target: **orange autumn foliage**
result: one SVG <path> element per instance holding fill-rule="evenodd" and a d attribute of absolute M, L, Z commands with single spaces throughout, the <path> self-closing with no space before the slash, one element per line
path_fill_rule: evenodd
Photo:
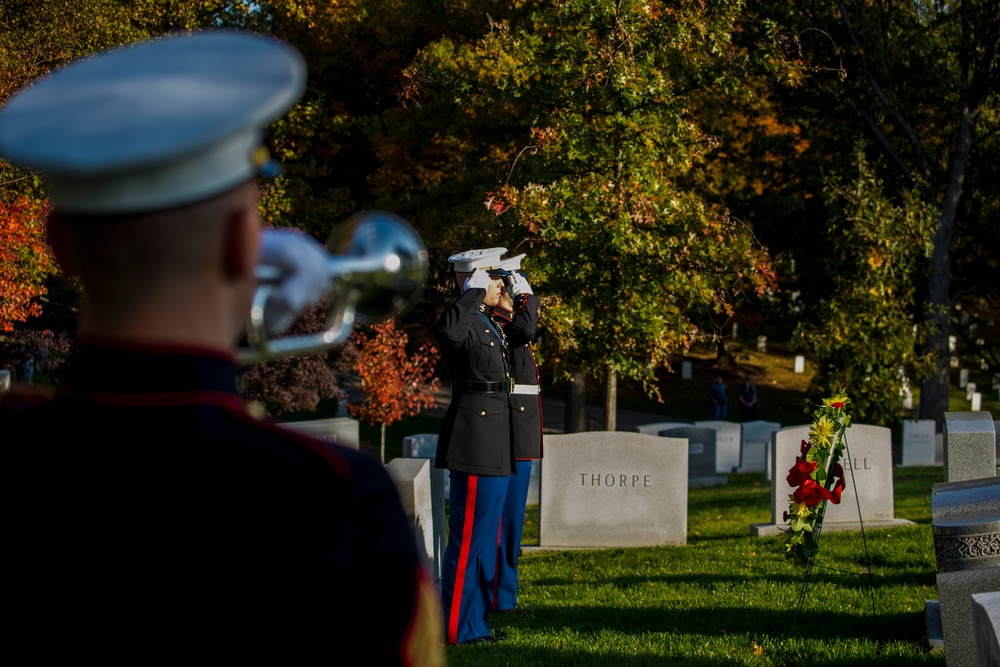
<path fill-rule="evenodd" d="M 13 322 L 24 322 L 28 317 L 41 315 L 41 307 L 37 299 L 47 293 L 44 283 L 45 278 L 57 271 L 56 263 L 45 238 L 45 220 L 48 207 L 24 196 L 11 203 L 0 201 L 0 331 L 13 331 Z"/>

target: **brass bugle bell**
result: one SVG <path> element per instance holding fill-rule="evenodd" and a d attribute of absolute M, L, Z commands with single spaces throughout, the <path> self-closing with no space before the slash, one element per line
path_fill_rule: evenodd
<path fill-rule="evenodd" d="M 374 209 L 357 213 L 338 225 L 331 233 L 326 244 L 330 277 L 329 304 L 325 328 L 320 332 L 270 339 L 264 325 L 264 307 L 271 289 L 278 279 L 277 271 L 272 267 L 262 265 L 255 268 L 259 284 L 254 296 L 247 331 L 247 345 L 238 349 L 238 358 L 243 364 L 317 352 L 343 344 L 352 333 L 356 322 L 368 324 L 386 320 L 402 313 L 419 299 L 427 277 L 429 262 L 427 251 L 419 235 L 404 219 L 390 212 Z"/>

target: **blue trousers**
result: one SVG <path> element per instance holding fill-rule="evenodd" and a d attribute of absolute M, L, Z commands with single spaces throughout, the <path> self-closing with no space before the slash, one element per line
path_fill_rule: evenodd
<path fill-rule="evenodd" d="M 489 615 L 492 601 L 492 586 L 496 570 L 496 550 L 502 508 L 507 491 L 507 477 L 490 477 L 450 471 L 449 535 L 442 566 L 442 601 L 445 618 L 445 639 L 450 644 L 459 644 L 490 635 Z"/>
<path fill-rule="evenodd" d="M 507 491 L 503 508 L 497 546 L 497 563 L 496 576 L 493 589 L 493 600 L 492 609 L 496 611 L 510 610 L 516 606 L 518 577 L 517 568 L 532 464 L 531 460 L 517 460 L 516 465 L 516 473 L 507 477 Z"/>

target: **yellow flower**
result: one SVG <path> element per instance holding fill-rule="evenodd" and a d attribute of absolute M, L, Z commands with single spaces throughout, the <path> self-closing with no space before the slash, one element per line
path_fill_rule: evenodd
<path fill-rule="evenodd" d="M 829 448 L 834 434 L 835 424 L 825 415 L 818 418 L 812 425 L 810 431 L 810 439 L 812 443 L 818 447 Z"/>
<path fill-rule="evenodd" d="M 848 398 L 846 394 L 840 393 L 832 397 L 823 399 L 823 402 L 826 407 L 839 410 L 845 407 L 848 402 Z"/>

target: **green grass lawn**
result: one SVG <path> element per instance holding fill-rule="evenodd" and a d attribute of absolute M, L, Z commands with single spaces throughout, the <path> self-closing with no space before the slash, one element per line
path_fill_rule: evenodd
<path fill-rule="evenodd" d="M 749 524 L 769 522 L 769 484 L 758 474 L 729 475 L 729 485 L 689 490 L 688 543 L 682 546 L 554 551 L 526 548 L 521 558 L 519 609 L 491 616 L 494 631 L 507 637 L 498 644 L 447 647 L 450 665 L 509 666 L 584 665 L 752 665 L 756 666 L 835 665 L 945 665 L 943 651 L 930 652 L 926 639 L 924 600 L 937 599 L 935 558 L 930 522 L 931 487 L 942 480 L 941 468 L 896 468 L 894 485 L 896 516 L 914 521 L 913 525 L 890 529 L 824 534 L 808 582 L 805 569 L 786 560 L 778 537 L 749 538 Z M 538 545 L 537 506 L 530 506 L 525 526 L 524 545 Z"/>

